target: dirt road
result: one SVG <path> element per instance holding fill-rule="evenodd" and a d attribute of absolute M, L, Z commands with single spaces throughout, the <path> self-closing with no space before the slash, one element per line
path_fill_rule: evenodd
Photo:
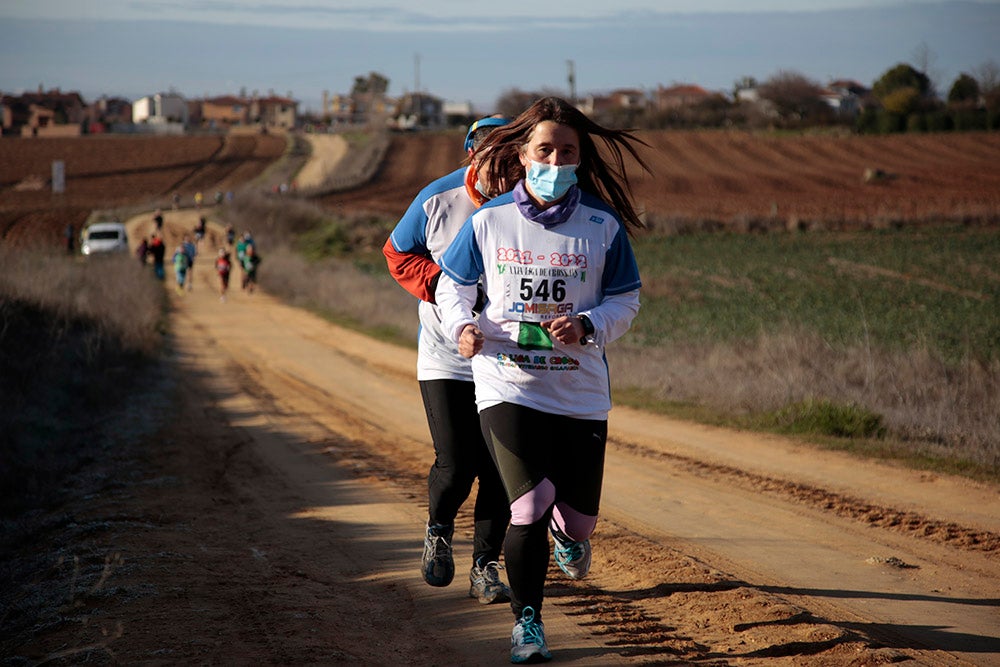
<path fill-rule="evenodd" d="M 471 518 L 463 511 L 456 531 L 457 581 L 445 590 L 426 587 L 418 572 L 431 449 L 414 373 L 415 353 L 338 328 L 259 292 L 241 293 L 237 269 L 230 297 L 222 304 L 207 260 L 197 263 L 194 291 L 170 297 L 179 395 L 153 445 L 149 471 L 115 497 L 94 499 L 81 512 L 110 526 L 101 548 L 112 556 L 103 590 L 81 600 L 92 609 L 74 639 L 55 637 L 34 649 L 41 658 L 93 644 L 122 663 L 323 664 L 506 664 L 512 615 L 506 605 L 485 607 L 468 598 L 465 576 L 471 554 Z M 812 450 L 782 439 L 701 427 L 617 408 L 612 412 L 603 514 L 595 539 L 592 576 L 570 583 L 551 567 L 545 613 L 547 638 L 559 664 L 868 665 L 908 660 L 929 665 L 1000 664 L 1000 494 L 996 488 L 936 475 L 917 473 Z M 194 227 L 192 212 L 167 213 L 171 249 L 178 230 Z M 206 249 L 219 242 L 213 229 Z"/>
<path fill-rule="evenodd" d="M 324 135 L 310 134 L 305 137 L 310 146 L 310 158 L 296 175 L 295 180 L 297 188 L 306 191 L 322 187 L 330 176 L 336 172 L 339 164 L 348 153 L 349 143 L 340 135 Z"/>

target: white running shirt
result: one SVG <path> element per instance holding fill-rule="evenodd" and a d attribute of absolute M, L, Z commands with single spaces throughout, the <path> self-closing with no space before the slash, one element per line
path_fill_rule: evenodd
<path fill-rule="evenodd" d="M 604 346 L 625 333 L 639 309 L 639 273 L 625 229 L 613 211 L 597 197 L 571 190 L 563 221 L 548 225 L 530 218 L 537 210 L 518 202 L 512 192 L 492 200 L 473 213 L 439 261 L 443 271 L 435 292 L 445 333 L 456 343 L 466 324 L 475 322 L 485 336 L 483 350 L 471 360 L 479 410 L 504 402 L 576 418 L 604 420 L 611 406 L 609 378 Z M 561 315 L 587 314 L 596 329 L 592 342 L 562 345 L 538 325 Z M 480 275 L 489 301 L 476 322 L 471 311 Z M 515 187 L 522 202 L 525 198 L 523 181 Z"/>
<path fill-rule="evenodd" d="M 394 248 L 399 252 L 430 256 L 436 263 L 471 213 L 477 208 L 468 195 L 465 186 L 466 166 L 428 184 L 416 197 L 391 233 L 390 240 Z M 447 379 L 473 381 L 470 361 L 459 354 L 456 343 L 442 332 L 438 305 L 420 300 L 418 307 L 420 326 L 418 341 L 417 381 Z"/>

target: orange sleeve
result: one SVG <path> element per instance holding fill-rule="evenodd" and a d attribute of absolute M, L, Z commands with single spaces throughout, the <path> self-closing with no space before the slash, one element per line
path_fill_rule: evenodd
<path fill-rule="evenodd" d="M 395 249 L 390 237 L 383 246 L 383 251 L 390 274 L 401 286 L 420 300 L 435 303 L 434 291 L 441 272 L 440 267 L 431 259 L 426 256 L 400 252 Z"/>

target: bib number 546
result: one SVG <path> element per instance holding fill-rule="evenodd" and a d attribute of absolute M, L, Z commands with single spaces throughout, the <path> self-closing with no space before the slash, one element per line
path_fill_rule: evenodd
<path fill-rule="evenodd" d="M 549 279 L 542 279 L 536 282 L 530 278 L 522 278 L 520 286 L 519 295 L 521 299 L 527 302 L 534 301 L 547 301 L 561 302 L 565 300 L 566 296 L 565 280 L 559 279 L 552 280 L 550 284 Z"/>

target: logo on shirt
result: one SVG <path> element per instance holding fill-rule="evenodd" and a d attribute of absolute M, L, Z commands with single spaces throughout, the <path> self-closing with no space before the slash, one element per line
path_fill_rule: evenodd
<path fill-rule="evenodd" d="M 580 360 L 571 356 L 555 354 L 550 355 L 521 353 L 505 353 L 501 352 L 496 355 L 496 362 L 499 367 L 515 368 L 525 371 L 580 371 Z M 545 348 L 536 348 L 540 350 Z"/>

